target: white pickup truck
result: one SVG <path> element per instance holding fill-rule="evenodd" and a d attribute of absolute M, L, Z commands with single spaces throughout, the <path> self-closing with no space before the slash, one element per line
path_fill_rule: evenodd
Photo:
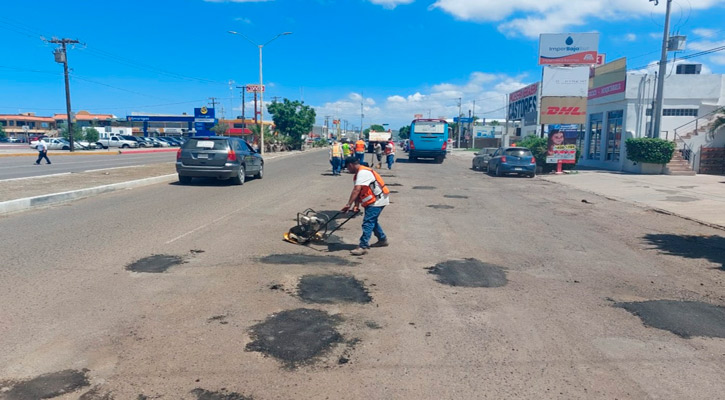
<path fill-rule="evenodd" d="M 138 147 L 138 142 L 130 140 L 127 140 L 120 136 L 111 136 L 106 138 L 102 138 L 97 141 L 96 144 L 101 146 L 105 149 L 110 147 L 125 148 L 134 148 Z"/>

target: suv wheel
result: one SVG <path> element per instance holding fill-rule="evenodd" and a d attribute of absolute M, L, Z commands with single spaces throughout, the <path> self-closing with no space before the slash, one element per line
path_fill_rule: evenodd
<path fill-rule="evenodd" d="M 192 177 L 179 175 L 178 178 L 180 184 L 187 184 L 191 183 L 192 179 Z"/>
<path fill-rule="evenodd" d="M 129 148 L 129 145 L 128 144 L 124 144 L 120 147 L 123 148 Z"/>
<path fill-rule="evenodd" d="M 264 165 L 262 165 L 261 164 L 259 172 L 255 175 L 256 180 L 257 179 L 263 179 L 264 171 Z"/>
<path fill-rule="evenodd" d="M 232 182 L 237 185 L 243 185 L 245 181 L 245 170 L 244 165 L 240 165 L 237 176 L 233 178 L 232 177 Z"/>
<path fill-rule="evenodd" d="M 495 173 L 497 177 L 501 177 L 503 175 L 501 171 L 500 165 L 497 165 Z"/>

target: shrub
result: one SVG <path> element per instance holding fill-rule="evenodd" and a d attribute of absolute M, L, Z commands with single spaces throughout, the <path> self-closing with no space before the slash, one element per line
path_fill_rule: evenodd
<path fill-rule="evenodd" d="M 639 162 L 659 164 L 666 164 L 671 160 L 675 150 L 675 143 L 670 141 L 657 138 L 629 138 L 625 142 L 628 159 L 635 162 Z"/>

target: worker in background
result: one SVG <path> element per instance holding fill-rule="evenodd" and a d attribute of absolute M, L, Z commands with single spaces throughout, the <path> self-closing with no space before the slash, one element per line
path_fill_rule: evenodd
<path fill-rule="evenodd" d="M 374 151 L 377 162 L 377 166 L 376 167 L 374 162 L 373 166 L 378 169 L 380 169 L 382 160 L 383 150 L 382 146 L 379 142 L 375 142 L 374 147 Z"/>
<path fill-rule="evenodd" d="M 344 160 L 352 155 L 352 149 L 349 143 L 346 142 L 342 144 L 343 154 Z"/>
<path fill-rule="evenodd" d="M 394 162 L 395 154 L 395 146 L 393 140 L 391 139 L 386 145 L 385 150 L 386 160 L 388 168 L 388 169 L 392 169 L 392 166 Z"/>
<path fill-rule="evenodd" d="M 380 175 L 371 168 L 360 165 L 358 158 L 350 157 L 345 160 L 345 166 L 349 172 L 354 174 L 354 187 L 346 204 L 341 211 L 346 212 L 351 211 L 358 212 L 361 205 L 365 210 L 362 226 L 362 234 L 357 248 L 351 251 L 351 255 L 360 256 L 367 254 L 369 247 L 385 247 L 389 245 L 388 240 L 378 221 L 380 215 L 385 206 L 389 204 L 389 191 Z M 373 233 L 379 240 L 372 245 L 368 244 Z"/>
<path fill-rule="evenodd" d="M 354 149 L 355 153 L 355 157 L 357 157 L 360 164 L 362 164 L 364 161 L 365 147 L 366 149 L 365 143 L 362 139 L 358 139 L 355 144 Z"/>
<path fill-rule="evenodd" d="M 330 161 L 332 165 L 332 172 L 333 176 L 337 176 L 341 175 L 342 164 L 343 160 L 343 148 L 341 144 L 336 140 L 334 140 L 330 148 Z"/>

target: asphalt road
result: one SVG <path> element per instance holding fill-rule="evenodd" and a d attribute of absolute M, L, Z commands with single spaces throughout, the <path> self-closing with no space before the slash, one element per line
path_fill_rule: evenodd
<path fill-rule="evenodd" d="M 18 178 L 22 178 L 72 172 L 78 172 L 101 169 L 148 164 L 167 162 L 175 160 L 175 152 L 164 152 L 160 153 L 128 154 L 96 155 L 62 155 L 56 156 L 48 154 L 52 164 L 48 165 L 43 161 L 39 166 L 34 164 L 38 156 L 24 156 L 0 157 L 0 180 Z"/>
<path fill-rule="evenodd" d="M 351 176 L 332 177 L 324 152 L 270 160 L 263 180 L 252 180 L 239 187 L 215 181 L 198 181 L 191 185 L 160 184 L 0 218 L 0 398 L 27 398 L 37 383 L 55 379 L 72 381 L 79 390 L 62 398 L 103 399 L 169 398 L 340 399 L 592 399 L 715 399 L 725 390 L 725 338 L 680 335 L 649 326 L 618 304 L 665 299 L 724 305 L 722 257 L 698 241 L 677 241 L 689 237 L 722 239 L 721 232 L 537 179 L 489 177 L 469 169 L 471 160 L 453 157 L 444 163 L 398 164 L 383 177 L 395 193 L 380 219 L 392 246 L 373 250 L 363 258 L 348 256 L 360 234 L 360 217 L 353 220 L 336 233 L 338 244 L 306 248 L 281 241 L 282 234 L 293 225 L 296 213 L 309 207 L 333 211 L 344 205 L 351 188 Z M 364 291 L 343 301 L 314 302 L 327 283 L 319 281 L 334 273 L 336 287 Z M 161 261 L 175 264 L 162 273 L 131 272 Z M 137 261 L 156 255 L 149 263 Z M 311 355 L 302 362 L 293 357 Z"/>

